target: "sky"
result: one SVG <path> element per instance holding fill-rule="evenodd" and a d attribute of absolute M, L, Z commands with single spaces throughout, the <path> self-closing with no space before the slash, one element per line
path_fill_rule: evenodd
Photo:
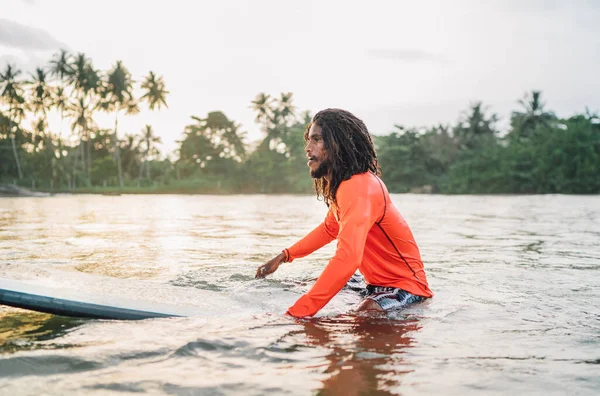
<path fill-rule="evenodd" d="M 92 59 L 96 68 L 107 70 L 120 59 L 138 82 L 151 70 L 164 77 L 169 94 L 167 98 L 168 109 L 120 118 L 121 132 L 140 133 L 145 124 L 151 124 L 163 141 L 162 152 L 173 152 L 193 114 L 202 117 L 218 109 L 240 124 L 251 141 L 262 136 L 250 103 L 260 91 L 277 96 L 281 92 L 293 92 L 297 110 L 315 112 L 328 106 L 348 109 L 364 120 L 372 134 L 388 134 L 397 123 L 408 127 L 455 123 L 463 111 L 476 101 L 482 101 L 491 112 L 498 113 L 505 126 L 511 111 L 519 108 L 517 101 L 530 90 L 541 90 L 547 108 L 564 117 L 580 112 L 600 110 L 600 1 L 486 0 L 357 1 L 343 0 L 207 0 L 201 1 L 165 0 L 0 0 L 0 69 L 9 61 L 27 71 L 46 64 L 61 47 L 73 53 L 82 52 Z M 101 127 L 112 127 L 112 117 L 98 118 Z"/>

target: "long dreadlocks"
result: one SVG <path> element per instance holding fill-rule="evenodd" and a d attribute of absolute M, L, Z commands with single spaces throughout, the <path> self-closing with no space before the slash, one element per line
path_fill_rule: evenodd
<path fill-rule="evenodd" d="M 304 135 L 305 141 L 308 141 L 308 133 L 312 124 L 318 125 L 322 130 L 322 136 L 325 148 L 328 154 L 330 182 L 324 177 L 316 178 L 314 182 L 317 198 L 322 197 L 328 207 L 331 203 L 337 204 L 336 195 L 339 186 L 342 181 L 350 179 L 353 175 L 369 171 L 380 177 L 381 173 L 372 139 L 364 122 L 346 110 L 330 108 L 320 111 L 314 116 L 311 124 L 309 124 Z"/>

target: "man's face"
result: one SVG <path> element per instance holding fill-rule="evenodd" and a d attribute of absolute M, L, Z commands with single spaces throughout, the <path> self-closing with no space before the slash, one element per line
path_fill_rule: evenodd
<path fill-rule="evenodd" d="M 320 178 L 327 175 L 330 169 L 330 163 L 323 139 L 321 127 L 314 123 L 313 123 L 309 129 L 308 140 L 305 150 L 309 159 L 308 166 L 310 170 L 310 174 L 312 178 Z"/>

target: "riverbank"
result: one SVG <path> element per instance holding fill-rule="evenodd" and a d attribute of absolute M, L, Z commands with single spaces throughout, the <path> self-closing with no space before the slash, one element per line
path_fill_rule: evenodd
<path fill-rule="evenodd" d="M 12 185 L 0 184 L 0 197 L 30 196 L 35 196 L 40 197 L 61 194 L 90 194 L 111 196 L 128 195 L 166 195 L 170 194 L 191 195 L 250 195 L 254 194 L 261 195 L 314 195 L 314 190 L 310 189 L 306 189 L 303 191 L 265 191 L 258 188 L 231 188 L 227 186 L 212 186 L 193 184 L 179 184 L 148 186 L 140 186 L 110 187 L 96 186 L 88 187 L 55 189 L 41 188 L 34 190 Z M 390 194 L 445 195 L 449 196 L 456 195 L 504 196 L 535 195 L 557 195 L 557 194 L 532 193 L 496 194 L 475 193 L 455 194 L 441 193 L 433 190 L 428 184 L 419 188 L 413 188 L 408 191 L 395 191 L 390 188 Z M 598 195 L 596 194 L 573 194 L 559 193 L 558 195 Z"/>
<path fill-rule="evenodd" d="M 33 190 L 13 185 L 0 184 L 0 197 L 5 196 L 13 197 L 18 196 L 48 196 L 58 194 L 96 194 L 101 195 L 116 196 L 124 194 L 134 195 L 157 194 L 174 194 L 197 195 L 226 195 L 249 194 L 289 194 L 302 195 L 315 194 L 309 190 L 302 192 L 283 192 L 268 192 L 250 188 L 236 189 L 219 186 L 193 185 L 174 185 L 138 186 L 112 187 L 103 187 L 99 186 L 57 189 L 41 188 Z"/>
<path fill-rule="evenodd" d="M 132 194 L 192 194 L 215 195 L 258 194 L 313 194 L 312 180 L 308 177 L 296 183 L 290 185 L 286 184 L 279 185 L 273 182 L 264 182 L 260 183 L 249 181 L 241 182 L 234 178 L 224 178 L 209 177 L 177 180 L 172 179 L 166 182 L 153 182 L 146 180 L 128 180 L 123 187 L 114 184 L 110 185 L 103 184 L 87 186 L 82 184 L 75 187 L 65 185 L 59 186 L 48 181 L 32 181 L 28 180 L 18 181 L 8 180 L 0 181 L 0 186 L 13 187 L 26 191 L 54 194 L 94 194 L 109 195 Z"/>

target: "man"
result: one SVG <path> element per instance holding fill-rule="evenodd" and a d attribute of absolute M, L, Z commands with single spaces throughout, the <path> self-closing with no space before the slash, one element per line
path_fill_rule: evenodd
<path fill-rule="evenodd" d="M 256 278 L 261 278 L 276 271 L 280 264 L 308 255 L 334 239 L 338 240 L 336 252 L 312 288 L 287 310 L 287 314 L 296 317 L 312 316 L 328 303 L 344 286 L 358 268 L 367 282 L 367 295 L 357 310 L 385 311 L 400 308 L 433 296 L 427 281 L 417 244 L 407 223 L 392 203 L 385 185 L 379 178 L 381 172 L 371 137 L 364 123 L 348 111 L 337 109 L 326 109 L 317 113 L 305 133 L 306 150 L 311 176 L 314 180 L 317 197 L 322 197 L 329 209 L 324 222 L 298 242 L 257 269 Z"/>

